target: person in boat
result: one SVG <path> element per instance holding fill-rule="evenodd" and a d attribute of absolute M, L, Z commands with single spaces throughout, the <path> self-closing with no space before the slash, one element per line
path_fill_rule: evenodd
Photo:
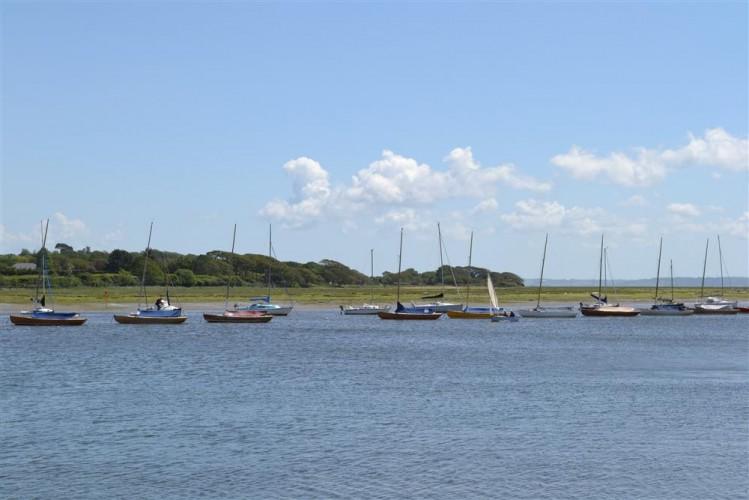
<path fill-rule="evenodd" d="M 161 297 L 160 297 L 156 300 L 155 305 L 157 310 L 160 310 L 167 305 L 166 301 Z"/>

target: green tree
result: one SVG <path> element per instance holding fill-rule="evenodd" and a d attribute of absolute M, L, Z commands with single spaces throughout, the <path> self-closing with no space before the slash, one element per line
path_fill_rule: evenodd
<path fill-rule="evenodd" d="M 126 270 L 131 269 L 134 259 L 133 255 L 125 250 L 115 249 L 108 256 L 106 267 L 105 266 L 106 271 L 114 273 L 118 272 L 123 269 Z"/>
<path fill-rule="evenodd" d="M 181 268 L 183 269 L 177 269 L 174 274 L 175 280 L 175 284 L 179 286 L 191 287 L 195 285 L 196 281 L 195 275 L 192 270 Z"/>

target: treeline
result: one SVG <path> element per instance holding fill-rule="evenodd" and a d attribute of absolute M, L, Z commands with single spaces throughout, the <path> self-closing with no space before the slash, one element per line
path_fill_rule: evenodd
<path fill-rule="evenodd" d="M 268 270 L 274 287 L 295 287 L 365 285 L 370 282 L 369 277 L 336 261 L 326 259 L 319 262 L 284 262 L 259 254 L 232 255 L 228 252 L 214 251 L 199 255 L 179 253 L 150 249 L 146 266 L 145 279 L 147 285 L 169 284 L 179 286 L 224 286 L 230 279 L 233 285 L 264 286 L 268 281 Z M 139 285 L 143 272 L 145 252 L 131 252 L 119 249 L 109 252 L 92 250 L 88 247 L 78 250 L 60 242 L 52 250 L 30 251 L 24 250 L 19 254 L 0 255 L 0 287 L 35 286 L 43 255 L 55 287 L 93 286 L 98 287 Z M 451 268 L 443 266 L 444 280 L 452 285 L 454 274 L 457 285 L 464 286 L 470 278 L 472 285 L 484 285 L 488 270 L 479 268 Z M 401 272 L 401 283 L 405 285 L 439 285 L 442 280 L 440 269 L 420 273 L 412 268 Z M 512 273 L 491 272 L 492 280 L 497 287 L 523 286 L 523 279 Z M 397 282 L 397 273 L 384 272 L 382 276 L 374 278 L 374 284 L 393 285 Z M 27 269 L 16 264 L 37 264 L 37 270 Z"/>

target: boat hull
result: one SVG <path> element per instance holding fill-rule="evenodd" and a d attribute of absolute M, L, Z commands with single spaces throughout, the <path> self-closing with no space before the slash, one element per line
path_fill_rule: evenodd
<path fill-rule="evenodd" d="M 487 312 L 457 311 L 448 310 L 446 314 L 449 318 L 454 319 L 489 319 L 493 317 L 496 313 Z"/>
<path fill-rule="evenodd" d="M 709 306 L 695 306 L 694 310 L 694 314 L 707 315 L 731 315 L 739 313 L 738 309 L 732 307 L 716 306 L 713 307 Z"/>
<path fill-rule="evenodd" d="M 736 308 L 738 312 L 739 313 L 749 313 L 749 307 L 738 307 Z"/>
<path fill-rule="evenodd" d="M 274 316 L 286 316 L 290 313 L 294 306 L 287 306 L 269 307 L 265 305 L 250 305 L 245 308 L 239 309 L 245 311 L 251 311 L 255 312 L 268 314 Z"/>
<path fill-rule="evenodd" d="M 244 314 L 228 313 L 218 314 L 204 313 L 203 316 L 204 320 L 210 323 L 266 323 L 272 320 L 273 316 L 266 314 Z"/>
<path fill-rule="evenodd" d="M 646 309 L 639 309 L 640 314 L 643 316 L 687 316 L 692 315 L 696 312 L 691 309 L 656 309 L 648 308 Z"/>
<path fill-rule="evenodd" d="M 514 316 L 500 314 L 499 315 L 495 315 L 491 317 L 491 322 L 515 322 L 519 321 L 519 317 L 512 315 Z"/>
<path fill-rule="evenodd" d="M 114 315 L 114 319 L 117 323 L 124 324 L 179 324 L 183 323 L 187 320 L 187 316 L 145 316 L 129 314 L 130 315 Z"/>
<path fill-rule="evenodd" d="M 630 307 L 611 306 L 595 307 L 583 307 L 580 310 L 584 316 L 597 317 L 631 317 L 639 315 L 640 311 Z"/>
<path fill-rule="evenodd" d="M 577 312 L 572 309 L 532 309 L 530 310 L 519 310 L 517 311 L 520 316 L 524 318 L 577 318 Z"/>
<path fill-rule="evenodd" d="M 421 313 L 403 312 L 391 312 L 387 311 L 385 312 L 379 312 L 378 315 L 381 319 L 390 320 L 434 320 L 439 319 L 442 315 L 442 313 L 434 312 Z"/>
<path fill-rule="evenodd" d="M 414 309 L 426 309 L 441 313 L 446 313 L 449 311 L 460 311 L 464 308 L 463 304 L 446 303 L 436 302 L 438 303 L 426 304 L 417 304 L 411 303 L 411 307 Z"/>
<path fill-rule="evenodd" d="M 45 318 L 22 315 L 17 315 L 11 314 L 10 319 L 11 323 L 18 326 L 78 326 L 83 325 L 86 321 L 88 319 L 80 316 L 65 318 Z"/>

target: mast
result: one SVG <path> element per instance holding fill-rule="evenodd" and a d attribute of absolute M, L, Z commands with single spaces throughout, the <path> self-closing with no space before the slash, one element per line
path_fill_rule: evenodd
<path fill-rule="evenodd" d="M 706 244 L 705 254 L 703 266 L 702 280 L 701 283 L 700 298 L 704 298 L 704 289 L 705 277 L 707 258 L 709 243 L 709 239 L 708 237 Z"/>
<path fill-rule="evenodd" d="M 235 246 L 236 230 L 236 222 L 234 225 L 231 251 L 231 255 L 230 260 L 231 258 L 232 271 L 233 269 L 233 258 Z M 226 293 L 225 300 L 225 310 L 228 309 L 228 302 L 230 285 L 231 281 L 231 276 L 227 281 Z"/>
<path fill-rule="evenodd" d="M 720 266 L 721 286 L 721 299 L 723 296 L 724 283 L 723 268 L 723 263 L 721 246 L 720 237 L 721 236 L 717 235 L 718 246 L 719 250 L 719 262 Z"/>
<path fill-rule="evenodd" d="M 661 235 L 659 246 L 658 262 L 657 269 L 656 289 L 655 292 L 655 300 L 656 304 L 658 302 L 659 280 L 660 270 L 662 251 L 662 237 Z"/>
<path fill-rule="evenodd" d="M 538 289 L 537 304 L 536 309 L 540 308 L 540 302 L 542 287 L 545 263 L 548 239 L 548 233 L 546 233 L 545 243 L 544 248 L 542 260 L 542 264 L 541 268 L 539 285 Z"/>
<path fill-rule="evenodd" d="M 598 301 L 601 302 L 602 292 L 602 284 L 603 262 L 603 257 L 604 251 L 603 244 L 604 240 L 604 236 L 602 233 L 600 250 L 599 271 L 598 296 Z"/>
<path fill-rule="evenodd" d="M 144 300 L 146 307 L 148 304 L 147 293 L 145 283 L 148 256 L 150 249 L 151 236 L 152 236 L 153 221 L 151 221 L 149 231 L 147 246 L 145 252 L 144 260 L 144 264 L 141 283 Z"/>
<path fill-rule="evenodd" d="M 373 249 L 370 249 L 370 302 L 373 302 L 373 290 L 374 292 L 373 285 Z"/>
<path fill-rule="evenodd" d="M 396 308 L 400 303 L 400 294 L 401 272 L 402 255 L 403 233 L 403 228 L 401 228 L 400 235 L 400 241 L 398 269 L 397 285 L 397 289 Z"/>
<path fill-rule="evenodd" d="M 673 271 L 673 267 L 672 260 L 670 260 L 670 274 L 671 294 L 671 302 L 673 302 L 674 298 L 674 288 Z"/>
<path fill-rule="evenodd" d="M 269 247 L 268 255 L 269 259 L 268 264 L 268 280 L 267 297 L 267 301 L 270 302 L 271 290 L 271 283 L 272 275 L 271 266 L 272 260 L 271 262 L 272 256 L 272 226 L 273 225 L 269 224 L 269 244 L 268 249 Z"/>
<path fill-rule="evenodd" d="M 471 268 L 472 270 L 472 252 L 473 234 L 473 230 L 471 233 L 469 248 L 468 271 L 469 276 L 468 276 L 466 296 L 466 308 L 470 307 L 469 306 L 470 286 L 472 275 Z"/>
<path fill-rule="evenodd" d="M 608 267 L 607 254 L 607 247 L 605 247 L 603 251 L 604 253 L 603 260 L 604 282 L 604 290 L 607 296 L 608 291 L 607 274 Z"/>
<path fill-rule="evenodd" d="M 441 288 L 441 293 L 444 294 L 444 270 L 442 244 L 441 231 L 440 222 L 437 223 L 438 229 L 439 250 L 440 252 L 440 266 Z"/>

